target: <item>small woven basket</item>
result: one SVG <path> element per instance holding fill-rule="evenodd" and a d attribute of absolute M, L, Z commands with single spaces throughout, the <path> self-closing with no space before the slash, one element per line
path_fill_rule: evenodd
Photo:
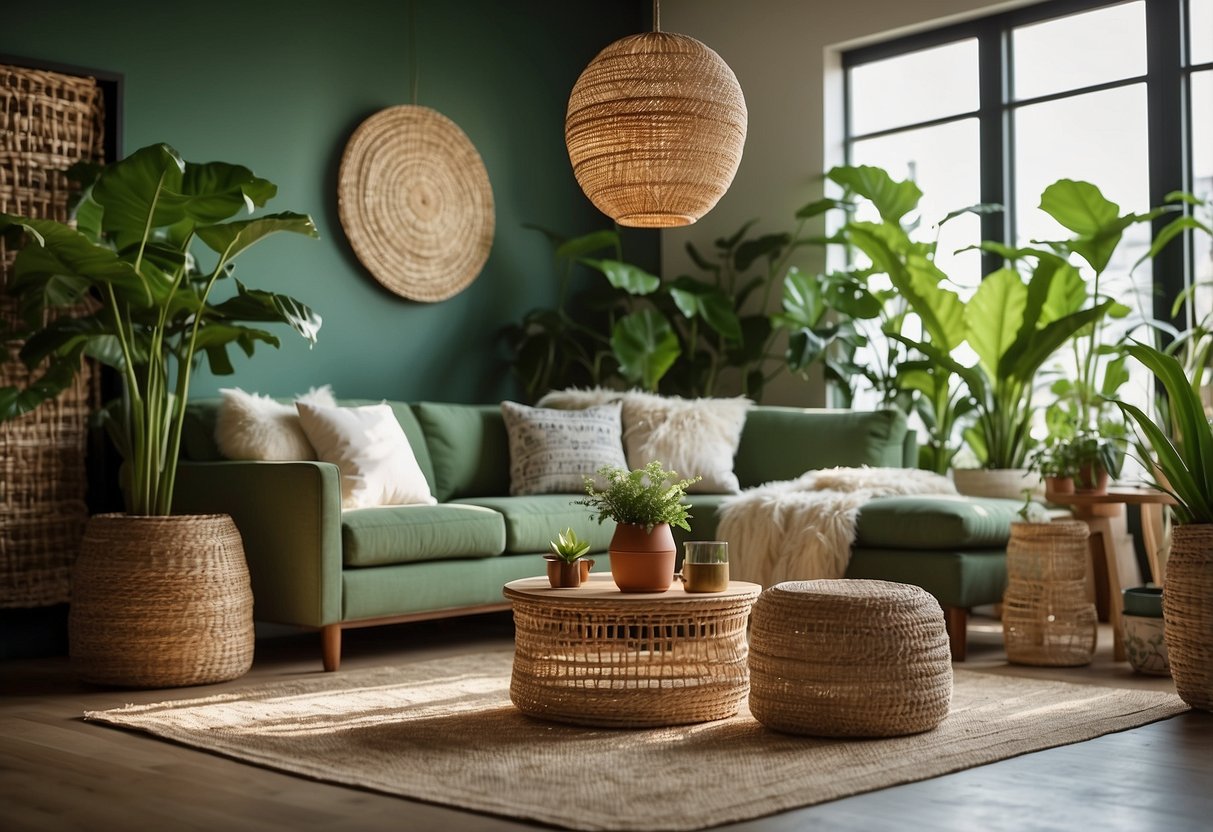
<path fill-rule="evenodd" d="M 1166 649 L 1178 696 L 1193 707 L 1213 712 L 1213 524 L 1175 525 L 1172 535 L 1171 552 L 1167 565 L 1163 595 L 1163 606 Z"/>
<path fill-rule="evenodd" d="M 1049 523 L 1013 523 L 1007 549 L 1008 586 L 1004 594 L 1002 622 L 1007 659 L 1012 663 L 1037 666 L 1079 666 L 1091 663 L 1096 643 L 1097 617 L 1095 605 L 1088 599 L 1086 580 L 1089 529 L 1083 521 L 1066 520 Z"/>
<path fill-rule="evenodd" d="M 942 611 L 936 599 L 920 587 L 873 580 L 820 580 L 781 583 L 764 591 L 752 609 L 749 706 L 755 718 L 768 728 L 789 733 L 841 737 L 882 737 L 918 733 L 935 728 L 948 714 L 953 682 L 949 643 Z"/>
<path fill-rule="evenodd" d="M 237 678 L 250 669 L 254 651 L 253 600 L 240 534 L 228 515 L 208 515 L 157 517 L 111 514 L 94 516 L 89 522 L 74 573 L 69 620 L 69 645 L 72 665 L 83 682 L 128 687 L 169 687 L 212 683 Z"/>

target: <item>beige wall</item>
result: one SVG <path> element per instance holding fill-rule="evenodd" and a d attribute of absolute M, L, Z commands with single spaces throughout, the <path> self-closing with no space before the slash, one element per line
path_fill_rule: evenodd
<path fill-rule="evenodd" d="M 750 117 L 743 159 L 731 188 L 712 211 L 693 226 L 662 232 L 663 275 L 671 276 L 694 271 L 685 253 L 686 240 L 710 251 L 711 240 L 734 231 L 749 219 L 759 218 L 758 231 L 776 232 L 790 229 L 795 210 L 822 195 L 822 173 L 842 160 L 842 85 L 839 55 L 842 49 L 1023 4 L 982 0 L 701 0 L 666 0 L 661 7 L 662 30 L 694 36 L 715 50 L 732 67 L 743 89 Z M 819 406 L 824 403 L 824 386 L 784 375 L 764 398 L 765 403 Z M 818 269 L 822 266 L 820 250 L 808 249 L 799 266 Z"/>

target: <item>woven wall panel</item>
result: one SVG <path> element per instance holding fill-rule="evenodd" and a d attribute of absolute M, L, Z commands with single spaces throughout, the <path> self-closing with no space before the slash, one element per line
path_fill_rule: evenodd
<path fill-rule="evenodd" d="M 61 397 L 12 422 L 0 423 L 0 608 L 29 608 L 67 602 L 71 570 L 87 520 L 85 456 L 88 415 L 97 397 L 97 377 L 87 369 Z M 103 98 L 94 79 L 0 65 L 0 211 L 67 221 L 70 184 L 61 172 L 79 160 L 103 161 Z M 0 386 L 27 384 L 31 376 L 15 358 L 21 343 L 8 342 L 0 350 Z M 17 321 L 16 302 L 0 291 L 0 332 L 10 329 Z M 0 287 L 6 286 L 14 254 L 0 239 Z"/>

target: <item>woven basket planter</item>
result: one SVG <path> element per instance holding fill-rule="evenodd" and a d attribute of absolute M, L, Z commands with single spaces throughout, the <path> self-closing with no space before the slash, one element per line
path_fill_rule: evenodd
<path fill-rule="evenodd" d="M 873 580 L 820 580 L 781 583 L 764 591 L 753 608 L 750 644 L 750 708 L 755 718 L 766 727 L 787 733 L 842 737 L 882 737 L 918 733 L 935 728 L 948 714 L 953 682 L 949 643 L 942 611 L 936 599 L 920 587 Z"/>
<path fill-rule="evenodd" d="M 1022 500 L 1025 488 L 1031 490 L 1034 496 L 1044 496 L 1044 483 L 1039 475 L 1026 469 L 956 469 L 952 472 L 954 485 L 960 494 L 967 496 Z"/>
<path fill-rule="evenodd" d="M 1164 584 L 1163 605 L 1166 647 L 1172 675 L 1178 695 L 1191 706 L 1213 712 L 1213 524 L 1175 525 Z"/>
<path fill-rule="evenodd" d="M 69 620 L 69 642 L 72 665 L 83 682 L 128 687 L 169 687 L 212 683 L 238 678 L 250 669 L 254 650 L 253 599 L 240 534 L 228 515 L 150 517 L 112 514 L 93 517 L 88 524 L 74 573 Z"/>
<path fill-rule="evenodd" d="M 1089 555 L 1087 525 L 1081 521 L 1069 520 L 1049 523 L 1013 523 L 1007 549 L 1008 585 L 1003 598 L 1003 617 L 1004 641 L 1008 662 L 1038 666 L 1079 666 L 1091 663 L 1096 643 L 1097 617 L 1095 605 L 1088 599 L 1086 587 L 1086 566 Z"/>

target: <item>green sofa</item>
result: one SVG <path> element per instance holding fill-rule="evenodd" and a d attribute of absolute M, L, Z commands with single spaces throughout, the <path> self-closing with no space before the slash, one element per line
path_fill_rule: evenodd
<path fill-rule="evenodd" d="M 342 629 L 505 609 L 500 588 L 510 580 L 544 573 L 542 555 L 555 532 L 571 525 L 588 537 L 604 571 L 613 526 L 591 522 L 588 509 L 571 504 L 576 495 L 509 496 L 509 453 L 505 426 L 498 405 L 390 402 L 439 505 L 387 507 L 342 511 L 338 468 L 322 461 L 256 462 L 223 460 L 213 439 L 218 400 L 200 400 L 189 405 L 174 507 L 178 513 L 228 513 L 240 528 L 250 572 L 257 620 L 315 628 L 322 631 L 324 667 L 332 671 L 339 665 Z M 875 500 L 862 510 L 848 576 L 886 579 L 921 585 L 936 596 L 946 611 L 956 659 L 963 658 L 967 609 L 1001 600 L 1005 579 L 1004 549 L 1017 501 L 918 497 Z M 808 470 L 837 466 L 902 467 L 915 449 L 901 413 L 811 410 L 762 406 L 749 411 L 734 464 L 742 488 L 795 477 Z M 716 509 L 727 495 L 691 495 L 693 538 L 711 539 L 716 529 Z"/>

